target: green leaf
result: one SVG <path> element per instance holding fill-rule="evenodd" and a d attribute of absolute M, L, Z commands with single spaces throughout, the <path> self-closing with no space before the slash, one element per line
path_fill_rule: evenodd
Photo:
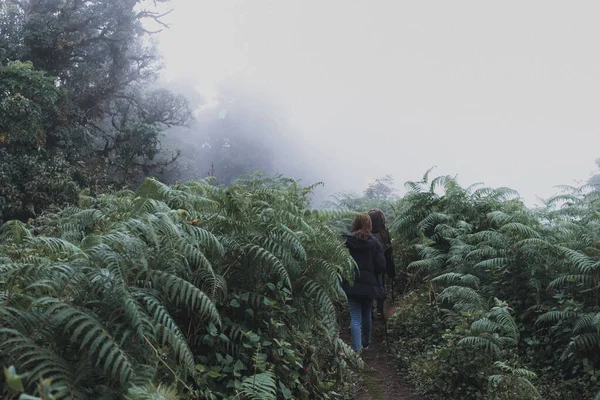
<path fill-rule="evenodd" d="M 195 368 L 197 370 L 195 371 L 201 372 L 201 373 L 206 371 L 207 369 L 207 367 L 206 366 L 201 364 L 197 364 Z"/>
<path fill-rule="evenodd" d="M 241 360 L 237 360 L 234 365 L 234 369 L 237 371 L 245 370 L 247 369 L 243 362 Z"/>
<path fill-rule="evenodd" d="M 293 398 L 292 393 L 288 387 L 280 381 L 279 384 L 279 385 L 281 392 L 285 399 L 291 399 Z"/>
<path fill-rule="evenodd" d="M 213 378 L 217 378 L 222 376 L 219 372 L 212 370 L 207 373 L 208 376 Z"/>
<path fill-rule="evenodd" d="M 5 366 L 4 371 L 5 379 L 9 388 L 17 393 L 21 393 L 25 391 L 23 385 L 22 381 L 23 375 L 18 375 L 14 366 L 9 366 L 7 369 Z"/>

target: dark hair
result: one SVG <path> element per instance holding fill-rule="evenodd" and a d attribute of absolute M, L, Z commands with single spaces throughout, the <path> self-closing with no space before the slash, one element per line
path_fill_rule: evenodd
<path fill-rule="evenodd" d="M 372 223 L 371 219 L 369 215 L 364 213 L 356 215 L 352 224 L 351 229 L 352 232 L 356 232 L 354 236 L 361 240 L 368 240 L 371 235 L 372 227 Z"/>
<path fill-rule="evenodd" d="M 379 209 L 375 208 L 368 211 L 368 215 L 370 216 L 372 223 L 372 231 L 373 233 L 380 232 L 385 230 L 385 216 L 383 212 Z"/>
<path fill-rule="evenodd" d="M 369 215 L 372 221 L 372 230 L 373 234 L 379 233 L 384 246 L 385 248 L 390 242 L 390 235 L 385 225 L 385 215 L 379 208 L 375 208 L 368 211 L 368 215 Z"/>

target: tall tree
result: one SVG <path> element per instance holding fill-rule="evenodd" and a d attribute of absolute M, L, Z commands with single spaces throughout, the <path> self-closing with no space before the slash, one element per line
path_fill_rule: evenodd
<path fill-rule="evenodd" d="M 145 37 L 152 33 L 144 27 L 144 20 L 150 18 L 159 22 L 163 14 L 139 8 L 143 0 L 123 0 L 118 2 L 110 0 L 10 0 L 8 5 L 3 8 L 3 17 L 18 25 L 5 32 L 9 40 L 3 47 L 6 59 L 30 60 L 38 68 L 57 78 L 62 88 L 87 117 L 104 115 L 104 105 L 132 82 L 138 82 L 152 78 L 157 72 L 158 55 L 153 47 L 144 43 Z M 163 4 L 167 0 L 157 0 Z"/>
<path fill-rule="evenodd" d="M 152 85 L 160 69 L 159 57 L 149 38 L 156 32 L 147 28 L 149 20 L 162 27 L 166 26 L 161 19 L 165 14 L 146 8 L 143 0 L 9 0 L 0 4 L 0 73 L 4 77 L 0 94 L 0 150 L 4 155 L 0 161 L 0 171 L 9 171 L 0 177 L 0 205 L 4 218 L 31 216 L 52 204 L 61 204 L 75 197 L 50 192 L 44 185 L 38 189 L 47 194 L 34 202 L 30 182 L 41 176 L 58 177 L 59 181 L 70 185 L 69 194 L 91 183 L 94 189 L 101 190 L 111 185 L 124 186 L 134 185 L 147 175 L 178 157 L 176 151 L 159 160 L 162 132 L 169 126 L 185 124 L 191 115 L 185 99 Z M 64 165 L 59 176 L 53 165 Z M 156 0 L 154 6 L 168 0 Z"/>
<path fill-rule="evenodd" d="M 35 70 L 31 64 L 16 61 L 0 67 L 0 221 L 13 217 L 26 218 L 49 204 L 61 204 L 76 200 L 80 178 L 75 169 L 59 152 L 49 151 L 48 143 L 52 142 L 53 136 L 69 130 L 74 126 L 68 122 L 70 115 L 62 109 L 63 98 L 59 89 L 54 86 L 53 80 L 41 72 Z"/>
<path fill-rule="evenodd" d="M 395 188 L 393 187 L 394 183 L 392 176 L 388 174 L 381 178 L 376 179 L 370 183 L 364 193 L 367 198 L 372 199 L 383 200 L 391 198 L 395 191 Z"/>

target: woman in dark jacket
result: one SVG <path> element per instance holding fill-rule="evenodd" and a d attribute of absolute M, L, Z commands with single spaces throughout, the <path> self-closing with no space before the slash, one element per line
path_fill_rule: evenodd
<path fill-rule="evenodd" d="M 368 215 L 370 216 L 372 223 L 372 233 L 379 241 L 383 246 L 386 263 L 385 274 L 381 274 L 379 280 L 385 293 L 385 275 L 387 274 L 388 277 L 393 280 L 396 275 L 395 265 L 393 259 L 393 248 L 392 250 L 393 241 L 385 223 L 385 215 L 379 208 L 375 208 L 368 211 Z M 377 312 L 380 316 L 383 315 L 384 298 L 383 297 L 377 300 Z"/>
<path fill-rule="evenodd" d="M 371 234 L 371 220 L 368 214 L 360 214 L 355 217 L 352 225 L 350 234 L 346 236 L 346 245 L 358 266 L 353 285 L 343 282 L 343 288 L 348 298 L 351 321 L 351 338 L 353 350 L 358 351 L 362 348 L 368 348 L 371 339 L 372 307 L 373 300 L 384 296 L 376 275 L 385 272 L 385 261 L 382 244 Z"/>

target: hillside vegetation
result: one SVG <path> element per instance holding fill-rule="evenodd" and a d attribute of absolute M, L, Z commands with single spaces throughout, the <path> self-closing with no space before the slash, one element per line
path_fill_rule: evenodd
<path fill-rule="evenodd" d="M 27 224 L 15 220 L 5 223 L 0 230 L 0 361 L 5 367 L 5 388 L 12 393 L 25 391 L 43 398 L 109 399 L 184 398 L 306 399 L 347 397 L 351 369 L 360 369 L 361 361 L 338 336 L 338 309 L 346 299 L 340 287 L 340 277 L 348 277 L 356 266 L 336 233 L 326 224 L 331 218 L 344 213 L 311 211 L 307 197 L 311 189 L 300 187 L 291 180 L 255 177 L 237 181 L 232 187 L 217 187 L 204 180 L 171 187 L 148 179 L 137 193 L 126 191 L 95 197 L 82 193 L 78 205 L 45 215 Z M 163 393 L 162 397 L 151 397 L 154 392 Z"/>
<path fill-rule="evenodd" d="M 348 310 L 340 279 L 353 277 L 356 266 L 339 235 L 348 231 L 354 213 L 377 207 L 384 211 L 394 239 L 400 301 L 387 331 L 398 365 L 419 392 L 436 399 L 593 399 L 600 387 L 600 174 L 582 188 L 563 187 L 563 192 L 535 209 L 525 207 L 516 192 L 508 188 L 463 187 L 451 176 L 407 182 L 407 194 L 396 196 L 390 175 L 376 180 L 362 194 L 340 193 L 327 204 L 328 210 L 313 210 L 310 199 L 314 186 L 302 187 L 293 179 L 260 175 L 240 176 L 258 169 L 310 171 L 310 161 L 291 158 L 284 145 L 285 115 L 276 103 L 232 82 L 221 84 L 219 105 L 193 118 L 204 101 L 189 81 L 179 82 L 178 94 L 158 84 L 162 65 L 152 38 L 166 25 L 162 8 L 169 0 L 0 0 L 0 365 L 0 395 L 9 399 L 351 399 L 363 361 L 338 336 Z"/>
<path fill-rule="evenodd" d="M 346 301 L 339 280 L 350 276 L 355 266 L 337 233 L 346 229 L 353 213 L 343 205 L 332 211 L 313 211 L 308 197 L 313 187 L 301 187 L 293 180 L 256 175 L 236 181 L 231 187 L 217 186 L 208 180 L 168 186 L 149 178 L 137 192 L 125 191 L 93 197 L 83 191 L 78 204 L 28 222 L 9 221 L 0 229 L 0 356 L 5 367 L 5 384 L 9 393 L 25 392 L 45 398 L 351 398 L 353 373 L 362 369 L 362 361 L 338 338 Z M 389 323 L 389 336 L 400 367 L 419 391 L 433 398 L 480 399 L 561 399 L 572 395 L 591 399 L 598 390 L 598 355 L 600 316 L 597 304 L 600 260 L 599 192 L 592 187 L 564 188 L 565 193 L 548 200 L 543 208 L 526 209 L 514 191 L 507 188 L 461 187 L 453 177 L 443 176 L 430 180 L 429 173 L 419 182 L 408 182 L 409 193 L 397 200 L 362 198 L 369 207 L 386 203 L 390 209 L 390 227 L 396 239 L 396 255 L 403 298 Z"/>
<path fill-rule="evenodd" d="M 407 183 L 408 193 L 400 200 L 391 228 L 397 239 L 396 254 L 406 280 L 406 293 L 391 323 L 399 365 L 406 371 L 417 388 L 435 398 L 478 399 L 561 399 L 572 397 L 591 399 L 599 389 L 600 363 L 600 311 L 599 307 L 600 261 L 600 190 L 596 187 L 563 187 L 563 194 L 550 199 L 540 208 L 526 209 L 514 191 L 507 188 L 491 189 L 476 184 L 463 189 L 452 176 L 442 176 L 430 180 L 428 172 L 421 181 Z"/>

